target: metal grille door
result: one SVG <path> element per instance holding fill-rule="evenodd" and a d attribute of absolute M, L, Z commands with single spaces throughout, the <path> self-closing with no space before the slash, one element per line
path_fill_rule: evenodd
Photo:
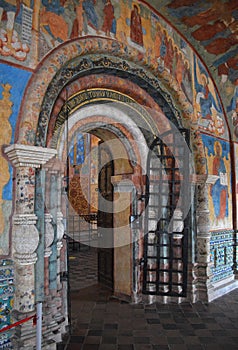
<path fill-rule="evenodd" d="M 168 132 L 161 137 L 155 139 L 150 148 L 147 166 L 146 203 L 145 222 L 144 257 L 143 286 L 143 293 L 150 294 L 172 296 L 186 296 L 187 282 L 188 238 L 190 217 L 189 209 L 186 203 L 190 195 L 189 184 L 189 149 L 187 145 L 187 133 L 185 129 L 178 132 Z"/>

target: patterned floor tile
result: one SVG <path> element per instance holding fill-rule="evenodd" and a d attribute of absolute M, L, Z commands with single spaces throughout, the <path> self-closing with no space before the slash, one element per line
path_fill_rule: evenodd
<path fill-rule="evenodd" d="M 113 298 L 109 290 L 99 285 L 97 281 L 97 250 L 91 247 L 87 250 L 70 251 L 69 265 L 71 306 L 71 336 L 69 344 L 58 348 L 66 350 L 160 350 L 238 350 L 238 337 L 237 333 L 238 323 L 238 291 L 234 291 L 208 304 L 199 302 L 195 304 L 186 303 L 169 305 L 156 303 L 150 305 L 132 304 Z"/>

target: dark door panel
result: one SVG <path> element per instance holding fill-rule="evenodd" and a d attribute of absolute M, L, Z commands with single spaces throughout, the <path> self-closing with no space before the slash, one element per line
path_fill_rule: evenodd
<path fill-rule="evenodd" d="M 113 265 L 114 261 L 113 236 L 113 187 L 111 181 L 111 176 L 113 176 L 114 169 L 113 168 L 113 162 L 111 154 L 108 148 L 105 143 L 101 142 L 99 148 L 99 188 L 98 211 L 98 231 L 99 235 L 98 264 L 98 276 L 99 282 L 108 287 L 113 289 Z"/>

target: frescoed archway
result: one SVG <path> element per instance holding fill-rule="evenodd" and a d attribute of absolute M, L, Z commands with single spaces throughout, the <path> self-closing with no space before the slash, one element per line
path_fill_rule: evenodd
<path fill-rule="evenodd" d="M 192 119 L 192 111 L 190 103 L 178 92 L 173 91 L 169 94 L 166 84 L 161 83 L 154 75 L 133 63 L 127 60 L 104 55 L 89 55 L 85 57 L 77 57 L 62 67 L 53 78 L 50 84 L 42 84 L 42 75 L 38 82 L 31 80 L 26 97 L 35 89 L 34 102 L 29 97 L 27 110 L 22 104 L 22 117 L 19 122 L 20 132 L 18 136 L 17 143 L 25 142 L 30 131 L 35 135 L 35 141 L 29 138 L 26 147 L 33 143 L 39 148 L 47 146 L 52 149 L 56 149 L 62 126 L 70 115 L 78 109 L 88 105 L 93 107 L 98 100 L 102 103 L 122 104 L 131 121 L 136 124 L 144 135 L 148 145 L 152 143 L 154 137 L 166 131 L 168 127 L 189 127 L 189 114 Z M 55 65 L 55 57 L 61 55 L 65 49 L 73 53 L 74 42 L 57 51 L 47 58 L 49 65 L 49 71 L 46 64 L 39 68 L 39 76 L 43 68 L 45 77 L 50 73 L 53 77 L 53 61 Z M 39 117 L 37 119 L 37 107 L 42 102 Z M 32 125 L 32 130 L 25 129 L 26 122 Z M 115 123 L 122 123 L 120 117 Z M 202 149 L 198 141 L 197 148 Z M 126 122 L 124 128 L 131 124 Z M 203 158 L 203 154 L 195 155 Z M 177 99 L 173 98 L 176 93 Z"/>
<path fill-rule="evenodd" d="M 2 15 L 3 38 L 0 56 L 19 72 L 23 69 L 29 73 L 17 75 L 3 64 L 7 74 L 11 72 L 10 86 L 16 84 L 22 75 L 26 77 L 22 88 L 11 86 L 19 94 L 17 101 L 22 100 L 21 107 L 17 108 L 18 117 L 10 118 L 11 97 L 7 77 L 3 76 L 4 93 L 7 97 L 8 110 L 4 108 L 3 118 L 7 121 L 8 135 L 2 138 L 5 185 L 9 179 L 6 157 L 15 169 L 9 173 L 13 184 L 12 223 L 7 223 L 11 208 L 6 208 L 5 217 L 0 215 L 1 223 L 12 242 L 11 253 L 15 268 L 14 314 L 17 319 L 34 316 L 36 304 L 43 304 L 47 334 L 43 334 L 43 347 L 60 341 L 69 324 L 67 276 L 67 205 L 75 194 L 74 209 L 81 216 L 88 213 L 82 209 L 100 211 L 101 221 L 111 222 L 113 234 L 113 260 L 115 272 L 111 279 L 115 296 L 125 296 L 134 302 L 183 302 L 210 301 L 236 287 L 235 275 L 237 267 L 237 194 L 233 186 L 237 182 L 234 173 L 234 151 L 230 127 L 235 127 L 235 77 L 231 79 L 227 75 L 235 66 L 235 62 L 225 59 L 229 67 L 225 67 L 220 60 L 204 57 L 202 53 L 177 31 L 173 22 L 169 22 L 162 13 L 177 21 L 181 10 L 180 6 L 161 5 L 161 15 L 158 6 L 141 1 L 135 3 L 114 0 L 105 3 L 101 1 L 83 1 L 71 8 L 65 5 L 38 1 L 33 5 L 21 4 L 21 12 L 14 5 Z M 91 179 L 89 156 L 87 169 L 77 162 L 77 152 L 83 143 L 80 135 L 94 136 L 103 147 L 110 161 L 95 176 L 99 183 L 105 176 L 110 186 L 99 186 L 105 197 L 98 201 L 99 195 L 94 196 L 95 205 L 88 205 L 92 198 L 76 187 L 85 174 Z M 18 345 L 31 349 L 34 331 L 21 326 L 15 338 Z M 176 206 L 178 201 L 177 190 L 186 179 L 189 196 L 180 191 L 189 209 L 186 219 Z M 111 215 L 101 216 L 101 202 L 110 194 Z M 175 142 L 177 135 L 187 138 L 181 148 Z M 220 88 L 216 71 L 219 65 L 222 80 Z M 186 17 L 191 40 L 193 26 Z M 180 157 L 184 146 L 188 157 Z M 187 169 L 186 177 L 181 170 L 183 166 Z M 178 225 L 168 226 L 169 219 Z M 202 37 L 201 28 L 195 33 Z M 160 209 L 162 218 L 156 217 Z M 155 252 L 155 258 L 150 256 L 151 251 Z M 212 33 L 210 40 L 216 40 Z"/>

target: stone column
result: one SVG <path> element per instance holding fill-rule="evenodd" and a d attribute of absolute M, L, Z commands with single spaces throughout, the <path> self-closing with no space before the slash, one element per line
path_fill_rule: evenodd
<path fill-rule="evenodd" d="M 210 301 L 212 291 L 211 276 L 210 248 L 210 236 L 211 238 L 210 229 L 210 222 L 208 204 L 208 184 L 204 182 L 205 183 L 200 183 L 197 187 L 198 191 L 197 196 L 198 200 L 197 211 L 197 267 L 198 283 L 198 287 L 199 299 L 206 302 Z"/>
<path fill-rule="evenodd" d="M 47 215 L 47 226 L 51 234 L 50 254 L 45 259 L 47 262 L 48 269 L 45 274 L 45 277 L 47 286 L 47 295 L 45 309 L 50 326 L 51 336 L 55 342 L 60 342 L 62 334 L 65 333 L 65 328 L 67 325 L 67 315 L 64 311 L 65 308 L 63 304 L 67 302 L 67 287 L 66 290 L 66 295 L 63 295 L 61 277 L 61 259 L 62 239 L 64 234 L 63 215 L 61 211 L 61 200 L 62 180 L 64 173 L 64 164 L 58 159 L 53 159 L 45 165 L 47 182 L 46 180 L 46 206 L 48 214 Z M 49 252 L 49 247 L 45 251 L 45 253 Z"/>
<path fill-rule="evenodd" d="M 52 305 L 52 299 L 51 292 L 49 286 L 50 275 L 49 272 L 49 260 L 52 253 L 52 244 L 53 246 L 55 232 L 53 224 L 53 219 L 50 213 L 46 211 L 45 214 L 45 229 L 44 252 L 44 288 L 45 298 L 43 312 L 44 316 L 43 321 L 44 319 L 44 329 L 43 338 L 45 343 L 55 341 L 60 341 L 59 335 L 56 338 L 55 334 L 58 334 L 58 326 L 57 322 L 53 319 L 51 303 Z"/>
<path fill-rule="evenodd" d="M 49 294 L 49 258 L 52 253 L 52 249 L 51 246 L 54 240 L 54 229 L 52 223 L 52 216 L 50 213 L 46 212 L 45 215 L 45 248 L 44 252 L 45 266 L 44 272 L 45 284 L 44 282 L 45 290 L 45 296 L 47 297 Z"/>
<path fill-rule="evenodd" d="M 46 190 L 46 209 L 48 213 L 50 213 L 55 232 L 54 233 L 54 238 L 53 243 L 51 247 L 50 262 L 50 287 L 49 285 L 50 290 L 58 290 L 60 282 L 59 277 L 60 268 L 57 260 L 60 254 L 61 249 L 63 244 L 62 243 L 63 233 L 64 235 L 63 215 L 61 211 L 61 199 L 62 181 L 64 174 L 64 164 L 58 159 L 53 159 L 45 165 L 45 169 L 47 173 Z"/>
<path fill-rule="evenodd" d="M 56 152 L 55 150 L 39 147 L 30 146 L 18 144 L 14 144 L 5 149 L 5 153 L 12 164 L 15 168 L 15 174 L 16 180 L 15 184 L 16 190 L 15 210 L 13 218 L 12 240 L 13 242 L 13 257 L 15 265 L 15 286 L 14 313 L 16 319 L 21 319 L 35 313 L 35 264 L 37 260 L 37 256 L 36 252 L 39 241 L 39 233 L 36 227 L 37 217 L 34 212 L 35 198 L 35 169 L 40 168 L 42 164 L 46 163 Z M 35 344 L 35 330 L 29 322 L 21 326 L 16 338 L 16 347 L 20 349 L 32 349 Z"/>
<path fill-rule="evenodd" d="M 50 206 L 51 179 L 51 171 L 54 167 L 55 159 L 51 159 L 44 167 L 46 171 L 45 194 L 45 211 L 44 216 L 45 226 L 44 249 L 44 288 L 45 298 L 43 307 L 44 321 L 44 325 L 43 342 L 56 342 L 61 340 L 59 333 L 59 326 L 54 318 L 56 306 L 54 300 L 54 295 L 52 295 L 52 290 L 50 280 L 50 261 L 55 251 L 54 242 L 56 233 L 56 223 L 51 213 Z M 53 257 L 53 261 L 55 260 Z"/>

